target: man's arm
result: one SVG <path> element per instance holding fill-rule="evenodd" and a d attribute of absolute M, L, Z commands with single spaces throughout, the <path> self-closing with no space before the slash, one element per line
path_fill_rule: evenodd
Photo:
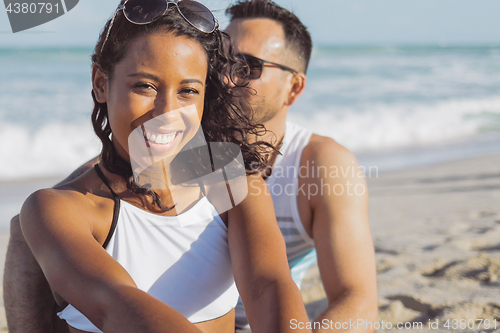
<path fill-rule="evenodd" d="M 291 278 L 286 257 L 285 243 L 276 221 L 271 197 L 264 181 L 260 176 L 249 176 L 249 192 L 244 201 L 228 212 L 228 240 L 234 276 L 253 333 L 268 332 L 278 333 L 293 332 L 311 332 L 311 330 L 293 324 L 307 322 L 308 318 L 298 288 Z"/>
<path fill-rule="evenodd" d="M 368 217 L 368 190 L 364 176 L 353 154 L 330 138 L 317 137 L 312 140 L 304 151 L 303 158 L 320 172 L 319 177 L 300 180 L 308 184 L 316 184 L 320 190 L 320 194 L 309 198 L 312 220 L 311 229 L 317 252 L 319 269 L 329 304 L 327 309 L 316 318 L 315 322 L 328 323 L 328 330 L 319 329 L 314 332 L 336 332 L 334 324 L 343 325 L 342 332 L 374 332 L 370 325 L 376 322 L 378 314 L 375 257 Z M 351 322 L 357 322 L 363 320 L 364 324 L 357 327 L 352 326 Z"/>
<path fill-rule="evenodd" d="M 14 333 L 41 333 L 54 332 L 61 333 L 68 332 L 67 327 L 60 324 L 54 314 L 56 305 L 49 286 L 40 268 L 26 242 L 20 228 L 19 216 L 15 216 L 11 221 L 9 241 L 4 272 L 3 288 L 4 292 L 4 301 L 9 332 Z M 98 157 L 84 164 L 56 186 L 64 184 L 78 177 L 98 162 Z"/>
<path fill-rule="evenodd" d="M 7 253 L 4 274 L 3 286 L 4 294 L 4 301 L 9 332 L 16 333 L 36 333 L 53 332 L 53 315 L 56 304 L 51 293 L 51 291 L 42 271 L 32 254 L 22 234 L 19 223 L 19 216 L 15 216 L 11 221 L 10 236 Z"/>

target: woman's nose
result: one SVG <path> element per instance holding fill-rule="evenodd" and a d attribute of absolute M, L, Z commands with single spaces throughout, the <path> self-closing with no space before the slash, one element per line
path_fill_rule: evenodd
<path fill-rule="evenodd" d="M 177 117 L 176 112 L 181 107 L 178 101 L 176 97 L 175 99 L 175 94 L 169 93 L 165 93 L 158 96 L 155 101 L 155 106 L 153 114 L 154 117 L 163 116 L 167 118 Z"/>

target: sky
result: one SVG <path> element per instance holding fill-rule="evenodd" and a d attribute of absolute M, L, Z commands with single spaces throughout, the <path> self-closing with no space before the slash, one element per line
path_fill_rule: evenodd
<path fill-rule="evenodd" d="M 278 4 L 292 10 L 310 30 L 315 45 L 413 45 L 417 44 L 451 45 L 490 44 L 500 45 L 500 0 L 317 0 L 275 0 Z M 77 46 L 92 47 L 96 41 L 100 31 L 118 4 L 118 0 L 80 0 L 75 8 L 61 17 L 45 24 L 20 33 L 12 34 L 5 9 L 0 8 L 0 47 L 42 47 L 59 46 L 66 47 Z M 224 15 L 224 9 L 234 0 L 200 0 L 214 11 L 223 28 L 227 25 L 228 20 Z"/>

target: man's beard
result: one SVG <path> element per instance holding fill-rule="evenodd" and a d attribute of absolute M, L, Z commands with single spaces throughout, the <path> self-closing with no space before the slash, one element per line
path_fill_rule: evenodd
<path fill-rule="evenodd" d="M 263 124 L 269 121 L 275 117 L 278 112 L 279 111 L 277 107 L 273 107 L 268 105 L 266 105 L 266 98 L 261 96 L 260 100 L 255 103 L 252 103 L 253 113 L 253 122 L 259 124 Z M 257 96 L 252 97 L 256 99 Z"/>

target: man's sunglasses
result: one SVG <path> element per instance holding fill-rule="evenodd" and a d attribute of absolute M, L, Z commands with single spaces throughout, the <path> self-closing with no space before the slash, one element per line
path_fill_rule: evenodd
<path fill-rule="evenodd" d="M 169 4 L 174 4 L 183 18 L 196 29 L 204 33 L 213 33 L 218 27 L 218 22 L 211 11 L 205 5 L 193 0 L 128 0 L 122 5 L 118 6 L 114 14 L 101 49 L 101 53 L 107 41 L 117 14 L 121 10 L 123 10 L 124 16 L 130 22 L 139 25 L 143 25 L 151 23 L 166 14 Z"/>
<path fill-rule="evenodd" d="M 260 58 L 252 56 L 248 54 L 237 54 L 236 57 L 245 61 L 249 65 L 250 71 L 250 80 L 256 80 L 260 78 L 262 74 L 263 66 L 280 68 L 280 69 L 292 72 L 294 75 L 299 72 L 287 66 L 272 62 L 264 60 Z"/>

